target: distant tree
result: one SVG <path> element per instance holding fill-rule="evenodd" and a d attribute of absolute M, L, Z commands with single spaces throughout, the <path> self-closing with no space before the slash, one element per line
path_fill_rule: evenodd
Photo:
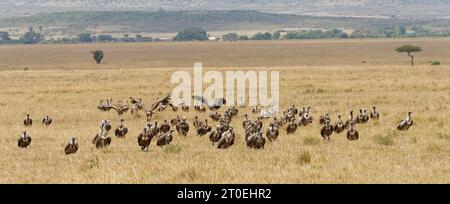
<path fill-rule="evenodd" d="M 284 32 L 280 30 L 279 30 L 275 32 L 274 32 L 272 36 L 273 39 L 280 39 L 281 37 L 281 32 Z"/>
<path fill-rule="evenodd" d="M 90 33 L 82 33 L 78 35 L 78 40 L 83 43 L 91 43 L 93 41 L 92 37 Z"/>
<path fill-rule="evenodd" d="M 268 32 L 264 32 L 266 33 L 258 33 L 253 36 L 252 35 L 252 40 L 271 40 L 272 38 L 272 34 Z"/>
<path fill-rule="evenodd" d="M 98 35 L 97 40 L 97 41 L 102 42 L 110 42 L 114 41 L 114 38 L 110 35 Z"/>
<path fill-rule="evenodd" d="M 404 45 L 394 50 L 400 53 L 404 53 L 406 52 L 411 59 L 411 66 L 414 66 L 414 55 L 410 54 L 412 53 L 419 52 L 423 50 L 421 48 L 417 46 L 408 45 Z"/>
<path fill-rule="evenodd" d="M 0 44 L 10 44 L 12 41 L 8 32 L 0 32 Z"/>
<path fill-rule="evenodd" d="M 245 41 L 243 40 L 249 40 L 249 37 L 246 35 L 241 35 L 240 37 L 239 35 L 239 40 Z"/>
<path fill-rule="evenodd" d="M 405 27 L 406 26 L 400 26 L 399 28 L 399 32 L 401 35 L 405 35 L 407 31 Z"/>
<path fill-rule="evenodd" d="M 222 36 L 223 41 L 235 41 L 239 40 L 239 36 L 235 33 L 229 33 Z"/>
<path fill-rule="evenodd" d="M 36 44 L 44 40 L 45 39 L 41 34 L 34 31 L 33 28 L 34 27 L 29 27 L 28 33 L 27 31 L 20 39 L 20 43 L 21 42 L 25 44 Z"/>
<path fill-rule="evenodd" d="M 96 51 L 91 51 L 91 53 L 94 59 L 97 63 L 98 64 L 100 64 L 104 56 L 104 54 L 102 50 L 94 50 Z"/>
<path fill-rule="evenodd" d="M 190 29 L 186 29 L 181 31 L 175 36 L 174 40 L 177 41 L 195 41 L 195 40 L 199 41 L 203 41 L 208 40 L 208 36 L 206 31 L 204 29 L 200 28 L 192 28 Z"/>

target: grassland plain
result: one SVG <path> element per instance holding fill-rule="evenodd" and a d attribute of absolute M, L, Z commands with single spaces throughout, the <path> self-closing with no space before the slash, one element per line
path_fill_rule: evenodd
<path fill-rule="evenodd" d="M 404 40 L 312 41 L 291 41 L 228 43 L 171 43 L 13 46 L 0 46 L 0 114 L 0 183 L 450 183 L 450 130 L 449 121 L 450 83 L 449 39 L 409 39 Z M 120 119 L 115 112 L 99 112 L 96 107 L 100 98 L 123 100 L 130 96 L 142 97 L 148 106 L 158 97 L 168 94 L 175 85 L 170 83 L 171 74 L 176 70 L 184 69 L 191 71 L 194 62 L 204 62 L 204 70 L 280 70 L 280 101 L 283 109 L 293 104 L 299 106 L 311 106 L 315 120 L 312 126 L 300 128 L 295 135 L 286 135 L 284 128 L 277 142 L 266 144 L 265 150 L 252 150 L 245 146 L 241 127 L 242 113 L 249 113 L 254 120 L 249 108 L 241 110 L 233 125 L 238 129 L 237 142 L 228 150 L 219 150 L 212 146 L 207 137 L 197 137 L 192 130 L 186 139 L 175 134 L 171 145 L 159 149 L 153 142 L 148 153 L 140 152 L 136 137 L 146 123 L 144 117 L 134 117 L 127 113 L 123 116 L 130 131 L 125 139 L 113 138 L 111 146 L 102 150 L 94 149 L 91 142 L 101 119 L 111 119 L 115 127 Z M 323 141 L 320 136 L 319 115 L 330 112 L 334 121 L 339 113 L 348 116 L 348 111 L 374 106 L 379 108 L 382 115 L 380 120 L 357 126 L 361 140 L 349 143 L 344 134 L 333 135 L 331 141 Z M 409 43 L 421 46 L 425 50 L 417 56 L 417 67 L 408 67 L 408 58 L 393 51 L 396 46 Z M 35 124 L 27 130 L 33 139 L 30 149 L 17 148 L 17 138 L 24 129 L 22 122 L 26 114 L 30 112 Z M 207 113 L 165 111 L 154 116 L 159 121 L 172 118 L 177 114 L 186 115 L 190 120 L 196 115 L 206 119 Z M 395 126 L 412 110 L 415 124 L 408 132 L 397 132 Z M 63 148 L 71 136 L 79 138 L 80 150 L 76 155 L 64 155 Z M 90 57 L 89 51 L 96 48 L 104 49 L 106 56 L 104 64 L 96 65 Z M 39 122 L 46 113 L 55 119 L 51 127 L 43 127 Z M 429 66 L 428 60 L 441 60 L 442 66 Z"/>

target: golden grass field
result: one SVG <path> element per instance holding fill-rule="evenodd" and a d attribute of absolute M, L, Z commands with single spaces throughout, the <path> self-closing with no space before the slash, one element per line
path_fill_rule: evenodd
<path fill-rule="evenodd" d="M 243 42 L 233 43 L 205 42 L 177 43 L 66 45 L 0 46 L 0 168 L 0 183 L 450 183 L 450 45 L 450 39 L 402 39 L 398 40 L 351 40 Z M 145 124 L 145 117 L 135 118 L 128 112 L 123 116 L 130 131 L 125 139 L 114 138 L 110 147 L 99 150 L 94 148 L 91 141 L 102 119 L 112 119 L 114 129 L 119 119 L 115 111 L 101 112 L 96 108 L 100 99 L 124 100 L 130 96 L 141 97 L 148 106 L 158 97 L 168 94 L 176 85 L 170 83 L 171 74 L 178 69 L 191 70 L 194 62 L 203 62 L 205 71 L 212 69 L 222 71 L 229 69 L 244 70 L 270 69 L 280 71 L 280 99 L 283 110 L 294 103 L 299 107 L 310 106 L 315 120 L 312 126 L 300 127 L 295 135 L 286 135 L 284 128 L 277 142 L 267 143 L 264 151 L 246 148 L 241 124 L 244 111 L 251 115 L 250 108 L 240 110 L 238 118 L 232 122 L 238 130 L 236 144 L 227 150 L 219 150 L 212 146 L 207 136 L 202 138 L 195 135 L 192 129 L 186 139 L 175 134 L 171 145 L 159 149 L 153 140 L 149 152 L 142 152 L 137 144 L 137 136 Z M 339 112 L 347 119 L 349 110 L 370 109 L 374 104 L 378 107 L 382 115 L 379 121 L 357 126 L 360 136 L 359 141 L 349 142 L 343 134 L 333 135 L 331 141 L 322 141 L 318 116 L 330 111 L 333 123 Z M 25 128 L 22 121 L 28 112 L 33 119 L 33 127 L 27 129 L 33 140 L 28 149 L 18 149 L 17 142 L 19 135 Z M 407 55 L 396 53 L 393 49 L 404 44 L 420 45 L 424 50 L 416 56 L 417 67 L 411 68 Z M 397 124 L 409 111 L 413 112 L 414 126 L 407 132 L 396 132 Z M 190 113 L 166 111 L 155 116 L 158 121 L 171 118 L 177 114 L 185 115 L 191 120 L 196 114 L 205 119 L 208 113 L 198 114 L 191 109 Z M 66 156 L 63 149 L 71 136 L 78 137 L 80 148 L 77 154 Z M 88 52 L 99 47 L 105 51 L 104 64 L 96 65 Z M 54 118 L 51 127 L 43 127 L 40 122 L 46 113 Z M 443 65 L 430 67 L 429 60 L 439 60 Z"/>

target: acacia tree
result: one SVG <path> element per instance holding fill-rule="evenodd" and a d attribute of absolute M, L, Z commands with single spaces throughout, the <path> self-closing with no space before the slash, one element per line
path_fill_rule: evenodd
<path fill-rule="evenodd" d="M 421 48 L 417 46 L 408 45 L 404 45 L 394 50 L 400 53 L 406 52 L 411 59 L 411 66 L 414 66 L 414 55 L 412 55 L 412 53 L 417 52 L 423 51 L 422 50 Z"/>

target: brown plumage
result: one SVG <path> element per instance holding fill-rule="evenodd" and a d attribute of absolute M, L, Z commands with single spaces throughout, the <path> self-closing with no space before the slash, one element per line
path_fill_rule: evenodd
<path fill-rule="evenodd" d="M 276 140 L 279 135 L 279 127 L 275 124 L 277 123 L 271 123 L 267 130 L 266 135 L 266 136 L 270 142 L 272 142 Z"/>
<path fill-rule="evenodd" d="M 29 113 L 28 115 L 27 113 L 27 115 L 24 121 L 23 120 L 23 124 L 27 127 L 33 126 L 32 125 L 32 120 Z"/>
<path fill-rule="evenodd" d="M 212 127 L 208 125 L 208 121 L 209 120 L 205 119 L 205 124 L 202 124 L 196 128 L 197 132 L 197 133 L 199 136 L 203 136 L 205 135 L 212 130 Z"/>
<path fill-rule="evenodd" d="M 287 134 L 295 134 L 295 133 L 297 130 L 298 126 L 296 122 L 294 121 L 296 120 L 292 120 L 288 123 L 287 128 Z"/>
<path fill-rule="evenodd" d="M 93 141 L 92 139 L 92 143 L 97 147 L 95 148 L 103 148 L 109 146 L 111 143 L 111 137 L 107 136 L 108 132 L 104 127 L 100 132 L 95 135 Z"/>
<path fill-rule="evenodd" d="M 266 140 L 263 136 L 262 131 L 258 131 L 260 132 L 255 132 L 249 135 L 246 139 L 247 146 L 251 148 L 258 149 L 263 149 L 265 145 Z"/>
<path fill-rule="evenodd" d="M 120 124 L 115 130 L 115 136 L 119 138 L 123 138 L 127 135 L 128 131 L 128 128 L 124 126 L 123 121 L 124 123 L 124 119 L 122 119 L 120 120 Z"/>
<path fill-rule="evenodd" d="M 369 117 L 366 113 L 366 110 L 360 109 L 360 113 L 357 117 L 356 119 L 356 123 L 362 124 L 363 123 L 367 123 L 369 119 Z"/>
<path fill-rule="evenodd" d="M 161 133 L 166 133 L 170 131 L 171 127 L 167 120 L 164 120 L 164 122 L 160 127 L 159 129 Z"/>
<path fill-rule="evenodd" d="M 79 146 L 75 137 L 72 137 L 66 145 L 64 149 L 64 151 L 66 155 L 69 154 L 73 154 L 77 152 L 79 147 Z"/>
<path fill-rule="evenodd" d="M 350 111 L 350 115 L 348 120 L 346 121 L 344 125 L 345 129 L 349 128 L 352 123 L 355 122 L 354 119 L 353 111 Z"/>
<path fill-rule="evenodd" d="M 162 146 L 170 144 L 173 138 L 172 133 L 175 131 L 173 130 L 169 130 L 168 132 L 162 133 L 160 135 L 157 140 L 157 146 L 161 146 L 162 148 Z"/>
<path fill-rule="evenodd" d="M 412 116 L 412 112 L 409 112 L 407 118 L 401 121 L 400 122 L 398 126 L 397 125 L 397 129 L 401 131 L 405 131 L 409 130 L 409 129 L 413 124 Z"/>
<path fill-rule="evenodd" d="M 370 114 L 370 118 L 373 119 L 379 119 L 380 117 L 380 113 L 377 111 L 375 106 L 371 108 L 373 108 L 373 110 Z"/>
<path fill-rule="evenodd" d="M 213 113 L 212 113 L 208 116 L 210 116 L 210 119 L 211 117 L 213 121 L 219 121 L 221 119 L 221 115 L 217 112 Z"/>
<path fill-rule="evenodd" d="M 18 147 L 22 148 L 26 148 L 30 145 L 32 140 L 30 136 L 25 132 L 27 131 L 24 131 L 20 137 L 18 141 Z"/>
<path fill-rule="evenodd" d="M 255 113 L 260 113 L 261 110 L 259 106 L 256 106 L 252 108 L 252 113 L 257 114 Z"/>
<path fill-rule="evenodd" d="M 347 139 L 351 141 L 356 140 L 360 139 L 359 138 L 359 134 L 357 130 L 355 128 L 355 123 L 353 123 L 355 122 L 351 123 L 350 127 L 347 133 Z"/>
<path fill-rule="evenodd" d="M 179 121 L 176 125 L 176 129 L 179 135 L 183 136 L 187 136 L 187 135 L 189 131 L 189 125 L 186 121 L 186 118 L 183 117 L 180 122 Z"/>
<path fill-rule="evenodd" d="M 172 126 L 176 126 L 176 124 L 178 124 L 181 120 L 180 116 L 176 116 L 175 118 L 171 119 L 170 123 L 171 123 Z"/>
<path fill-rule="evenodd" d="M 332 135 L 333 131 L 333 126 L 330 125 L 330 121 L 328 120 L 326 120 L 325 124 L 326 125 L 322 127 L 321 131 L 321 135 L 325 140 L 329 140 L 331 135 Z"/>
<path fill-rule="evenodd" d="M 338 134 L 344 131 L 345 129 L 345 125 L 343 121 L 342 120 L 342 116 L 340 115 L 338 115 L 338 119 L 336 123 L 335 122 L 334 131 L 335 132 Z"/>
<path fill-rule="evenodd" d="M 148 132 L 148 127 L 144 128 L 143 132 L 141 132 L 138 136 L 138 144 L 141 148 L 142 151 L 148 151 L 148 148 L 150 144 L 153 137 L 153 135 Z"/>
<path fill-rule="evenodd" d="M 326 125 L 326 121 L 330 121 L 329 113 L 327 113 L 323 116 L 322 114 L 319 119 L 319 124 L 322 125 Z"/>
<path fill-rule="evenodd" d="M 229 128 L 227 131 L 223 132 L 219 141 L 218 142 L 217 148 L 220 149 L 226 149 L 230 147 L 234 144 L 235 136 L 235 134 L 233 128 Z"/>
<path fill-rule="evenodd" d="M 52 123 L 52 118 L 51 118 L 47 115 L 43 118 L 42 123 L 43 125 L 48 126 Z"/>

